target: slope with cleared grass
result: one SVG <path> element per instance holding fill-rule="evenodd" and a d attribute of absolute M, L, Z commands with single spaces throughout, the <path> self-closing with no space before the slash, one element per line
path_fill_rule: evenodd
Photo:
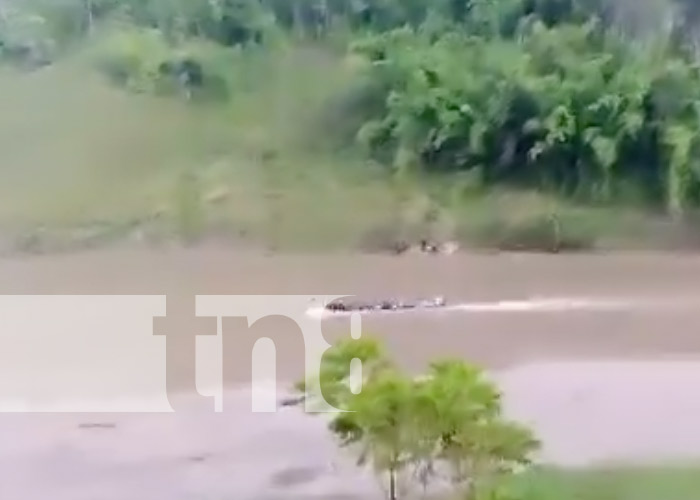
<path fill-rule="evenodd" d="M 310 45 L 287 45 L 263 51 L 229 51 L 218 55 L 231 83 L 231 96 L 226 101 L 199 103 L 126 91 L 113 84 L 94 67 L 100 44 L 38 71 L 23 73 L 5 67 L 0 76 L 0 235 L 3 249 L 59 249 L 131 237 L 167 240 L 215 235 L 244 243 L 290 250 L 387 249 L 398 240 L 425 237 L 458 239 L 467 245 L 514 250 L 587 250 L 597 245 L 653 245 L 662 240 L 641 214 L 606 208 L 577 207 L 543 194 L 478 188 L 470 178 L 391 178 L 386 169 L 368 162 L 334 142 L 345 123 L 340 119 L 354 110 L 336 99 L 346 91 L 351 93 L 358 62 Z"/>
<path fill-rule="evenodd" d="M 117 226 L 159 215 L 167 228 L 177 230 L 179 219 L 188 217 L 183 211 L 203 211 L 201 224 L 265 235 L 264 220 L 270 220 L 271 194 L 278 191 L 283 212 L 295 227 L 290 232 L 319 223 L 328 229 L 350 209 L 361 218 L 362 206 L 372 213 L 383 200 L 382 189 L 364 182 L 348 187 L 362 175 L 345 175 L 342 158 L 336 161 L 322 154 L 310 155 L 299 148 L 293 121 L 308 116 L 323 95 L 313 90 L 308 79 L 337 73 L 339 63 L 314 57 L 320 53 L 302 50 L 248 64 L 245 69 L 261 73 L 253 77 L 262 84 L 259 88 L 243 88 L 230 104 L 193 106 L 181 101 L 127 93 L 114 87 L 81 60 L 62 63 L 30 74 L 4 70 L 0 82 L 0 224 L 7 230 L 25 231 L 41 225 L 49 228 L 82 226 L 100 222 Z M 194 190 L 195 206 L 186 206 L 187 191 Z M 197 182 L 182 185 L 185 174 L 194 174 Z M 317 235 L 318 229 L 297 236 L 301 240 Z"/>

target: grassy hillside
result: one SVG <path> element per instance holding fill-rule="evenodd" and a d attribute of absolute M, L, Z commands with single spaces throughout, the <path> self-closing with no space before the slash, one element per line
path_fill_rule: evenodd
<path fill-rule="evenodd" d="M 384 186 L 367 177 L 365 164 L 300 144 L 323 140 L 323 136 L 297 134 L 305 118 L 324 98 L 324 88 L 333 76 L 343 79 L 343 63 L 313 49 L 298 49 L 248 63 L 247 75 L 253 82 L 229 103 L 197 107 L 178 100 L 129 94 L 109 84 L 80 57 L 32 73 L 20 73 L 5 68 L 0 79 L 0 224 L 8 231 L 24 232 L 44 225 L 47 230 L 84 225 L 83 237 L 95 232 L 132 231 L 137 223 L 147 229 L 177 235 L 180 231 L 213 229 L 222 234 L 245 234 L 252 238 L 266 238 L 273 205 L 280 205 L 285 221 L 274 221 L 290 234 L 279 236 L 290 243 L 325 240 L 319 233 L 342 238 L 341 226 L 369 223 L 386 209 Z M 274 190 L 283 198 L 272 202 Z M 194 175 L 196 182 L 186 181 Z"/>
<path fill-rule="evenodd" d="M 462 227 L 465 237 L 495 216 L 482 193 L 452 203 L 446 186 L 434 186 L 411 179 L 399 185 L 377 166 L 348 151 L 330 148 L 326 136 L 320 110 L 353 73 L 351 62 L 317 48 L 297 47 L 252 58 L 246 62 L 246 78 L 237 94 L 226 104 L 192 105 L 180 100 L 124 92 L 93 71 L 83 54 L 38 71 L 26 73 L 4 68 L 0 78 L 0 225 L 7 237 L 19 237 L 21 245 L 38 245 L 43 238 L 49 246 L 65 244 L 144 234 L 163 239 L 199 231 L 288 248 L 334 248 L 382 245 L 394 237 L 394 218 L 399 216 L 408 221 L 406 232 L 416 237 L 426 226 L 422 219 L 436 202 L 443 206 L 435 231 L 451 233 Z M 495 204 L 502 207 L 521 206 L 536 214 L 545 213 L 553 204 L 536 195 L 507 195 Z"/>
<path fill-rule="evenodd" d="M 144 237 L 159 241 L 209 234 L 248 244 L 272 246 L 288 250 L 357 248 L 377 250 L 402 237 L 415 238 L 425 235 L 459 239 L 469 245 L 513 248 L 519 245 L 545 247 L 552 243 L 556 229 L 549 215 L 555 214 L 563 228 L 562 238 L 588 247 L 594 239 L 612 241 L 617 233 L 625 245 L 644 238 L 648 226 L 634 210 L 627 215 L 609 209 L 574 206 L 544 194 L 506 190 L 483 191 L 467 177 L 456 182 L 414 177 L 396 181 L 378 166 L 349 151 L 330 148 L 318 112 L 353 69 L 345 60 L 313 48 L 297 48 L 249 62 L 258 75 L 230 103 L 199 106 L 173 99 L 126 93 L 92 71 L 81 57 L 28 74 L 5 68 L 0 76 L 0 220 L 5 246 L 39 249 L 99 243 L 112 239 Z"/>
<path fill-rule="evenodd" d="M 693 218 L 700 200 L 698 120 L 700 76 L 687 53 L 690 24 L 643 37 L 631 25 L 622 4 L 609 11 L 591 0 L 502 0 L 498 2 L 347 1 L 203 0 L 92 0 L 7 2 L 0 18 L 0 244 L 32 250 L 89 244 L 125 237 L 158 240 L 214 236 L 281 249 L 386 248 L 403 239 L 457 239 L 467 245 L 506 249 L 577 250 L 599 247 L 695 244 Z M 649 0 L 659 12 L 670 12 L 665 4 Z M 646 26 L 639 11 L 633 26 Z"/>

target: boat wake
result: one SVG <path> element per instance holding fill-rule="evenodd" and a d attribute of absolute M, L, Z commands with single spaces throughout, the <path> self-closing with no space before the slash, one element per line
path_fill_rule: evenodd
<path fill-rule="evenodd" d="M 586 311 L 623 310 L 635 306 L 633 301 L 594 299 L 570 298 L 533 298 L 524 300 L 516 300 L 481 302 L 466 302 L 454 304 L 436 306 L 387 309 L 374 308 L 343 310 L 333 310 L 326 307 L 313 307 L 306 310 L 309 317 L 322 318 L 345 317 L 355 314 L 368 315 L 419 314 L 431 313 L 436 314 L 461 312 L 474 313 L 542 312 L 566 312 L 579 310 Z"/>

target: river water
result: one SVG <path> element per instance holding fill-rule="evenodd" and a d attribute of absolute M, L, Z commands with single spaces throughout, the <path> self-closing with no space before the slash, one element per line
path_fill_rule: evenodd
<path fill-rule="evenodd" d="M 365 298 L 446 296 L 452 309 L 363 316 L 362 333 L 379 336 L 406 369 L 418 373 L 436 357 L 460 357 L 484 366 L 503 387 L 508 414 L 533 426 L 544 442 L 541 460 L 571 466 L 611 461 L 689 460 L 700 459 L 700 338 L 694 329 L 700 322 L 700 257 L 644 254 L 553 256 L 515 255 L 478 255 L 385 257 L 345 255 L 323 256 L 263 256 L 214 247 L 180 250 L 118 249 L 79 254 L 0 260 L 0 319 L 0 420 L 0 498 L 88 500 L 235 498 L 372 498 L 380 493 L 372 476 L 357 470 L 326 435 L 323 422 L 294 410 L 265 413 L 251 413 L 252 364 L 250 347 L 258 337 L 270 336 L 276 348 L 275 374 L 279 396 L 288 381 L 299 379 L 304 370 L 304 347 L 296 324 L 283 317 L 265 318 L 251 326 L 251 345 L 222 351 L 221 334 L 198 340 L 196 350 L 187 342 L 188 316 L 168 323 L 170 350 L 165 364 L 165 338 L 153 336 L 151 317 L 166 314 L 166 304 L 191 304 L 195 295 L 354 295 Z M 350 334 L 350 318 L 335 317 L 322 322 L 323 337 L 328 343 Z M 182 395 L 173 414 L 165 385 Z M 195 386 L 211 400 L 187 394 Z"/>

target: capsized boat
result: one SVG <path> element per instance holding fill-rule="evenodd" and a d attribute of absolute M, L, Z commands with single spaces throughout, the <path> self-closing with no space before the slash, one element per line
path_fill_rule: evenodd
<path fill-rule="evenodd" d="M 437 296 L 430 299 L 422 299 L 411 301 L 404 301 L 397 299 L 384 299 L 376 301 L 353 301 L 347 302 L 341 299 L 335 300 L 325 305 L 325 309 L 332 312 L 346 312 L 383 311 L 393 311 L 423 308 L 435 308 L 444 307 L 448 304 L 443 296 Z"/>

